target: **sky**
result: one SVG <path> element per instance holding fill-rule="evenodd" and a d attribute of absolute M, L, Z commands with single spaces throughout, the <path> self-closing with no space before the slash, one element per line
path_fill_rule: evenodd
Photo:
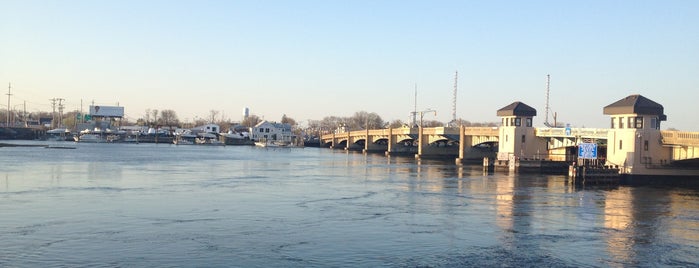
<path fill-rule="evenodd" d="M 627 96 L 638 93 L 663 105 L 668 119 L 662 127 L 699 132 L 699 1 L 332 1 L 158 1 L 64 1 L 0 0 L 0 94 L 0 109 L 7 109 L 7 84 L 12 83 L 11 107 L 26 103 L 28 111 L 51 111 L 50 98 L 65 98 L 66 110 L 87 110 L 90 104 L 123 106 L 128 120 L 143 118 L 147 110 L 174 109 L 182 122 L 207 117 L 213 109 L 235 122 L 241 119 L 244 108 L 266 120 L 279 121 L 284 114 L 301 123 L 330 116 L 350 116 L 359 111 L 378 113 L 386 122 L 398 119 L 407 122 L 417 100 L 417 111 L 435 109 L 438 114 L 427 114 L 423 119 L 447 122 L 452 119 L 455 74 L 458 70 L 456 116 L 472 122 L 500 122 L 495 111 L 517 100 L 536 108 L 535 125 L 542 126 L 546 115 L 546 74 L 550 74 L 550 122 L 555 111 L 558 122 L 569 123 L 572 127 L 609 128 L 609 116 L 602 114 L 603 107 Z"/>

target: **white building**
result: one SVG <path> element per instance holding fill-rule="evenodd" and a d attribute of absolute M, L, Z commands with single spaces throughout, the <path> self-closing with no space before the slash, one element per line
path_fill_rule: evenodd
<path fill-rule="evenodd" d="M 259 141 L 263 140 L 270 141 L 278 141 L 293 142 L 296 138 L 291 129 L 291 125 L 287 124 L 266 121 L 262 121 L 255 126 L 251 128 L 250 134 L 252 135 L 252 140 Z"/>

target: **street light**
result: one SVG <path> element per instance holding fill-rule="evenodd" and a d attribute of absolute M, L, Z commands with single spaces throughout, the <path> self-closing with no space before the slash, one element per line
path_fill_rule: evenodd
<path fill-rule="evenodd" d="M 434 110 L 429 108 L 426 110 L 418 112 L 420 115 L 420 123 L 419 127 L 423 127 L 423 118 L 425 113 L 434 113 L 434 116 L 436 116 L 436 110 Z"/>

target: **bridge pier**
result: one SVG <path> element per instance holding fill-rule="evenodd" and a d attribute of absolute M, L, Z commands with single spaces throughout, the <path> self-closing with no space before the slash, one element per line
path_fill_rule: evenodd
<path fill-rule="evenodd" d="M 389 128 L 388 131 L 387 148 L 385 152 L 385 156 L 390 156 L 399 154 L 400 155 L 404 155 L 415 154 L 415 148 L 411 145 L 406 145 L 399 143 L 400 141 L 397 136 L 402 134 L 400 133 L 396 133 L 396 130 L 392 128 Z"/>

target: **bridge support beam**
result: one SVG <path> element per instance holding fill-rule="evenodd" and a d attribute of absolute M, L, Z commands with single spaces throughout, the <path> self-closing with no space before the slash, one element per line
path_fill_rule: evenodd
<path fill-rule="evenodd" d="M 459 143 L 459 156 L 455 161 L 456 165 L 461 165 L 463 162 L 465 155 L 466 142 L 465 137 L 465 130 L 464 125 L 460 126 Z"/>
<path fill-rule="evenodd" d="M 417 149 L 418 151 L 416 155 L 415 156 L 416 159 L 421 159 L 419 158 L 423 155 L 424 139 L 423 132 L 424 130 L 422 126 L 418 126 L 418 138 Z"/>
<path fill-rule="evenodd" d="M 391 153 L 394 146 L 395 140 L 394 136 L 393 135 L 393 128 L 389 128 L 388 130 L 388 134 L 387 149 L 385 153 L 386 156 L 390 156 Z"/>

